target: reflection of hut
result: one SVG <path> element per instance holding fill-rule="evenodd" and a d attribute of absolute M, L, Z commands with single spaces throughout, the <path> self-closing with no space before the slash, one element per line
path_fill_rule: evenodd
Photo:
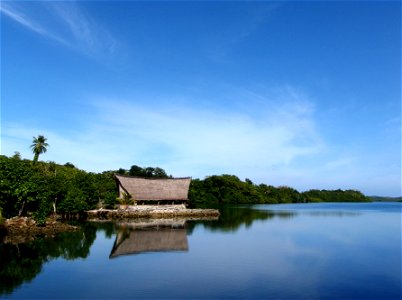
<path fill-rule="evenodd" d="M 191 181 L 191 177 L 181 178 L 145 178 L 125 176 L 116 174 L 115 177 L 117 181 L 119 189 L 119 196 L 123 199 L 123 192 L 129 195 L 140 204 L 178 204 L 187 203 L 189 187 Z"/>
<path fill-rule="evenodd" d="M 114 258 L 121 255 L 138 254 L 146 252 L 160 252 L 183 251 L 188 251 L 187 233 L 185 228 L 169 227 L 158 227 L 150 228 L 148 227 L 143 229 L 129 230 L 131 229 L 122 230 L 117 234 L 115 242 L 110 255 L 110 258 Z"/>

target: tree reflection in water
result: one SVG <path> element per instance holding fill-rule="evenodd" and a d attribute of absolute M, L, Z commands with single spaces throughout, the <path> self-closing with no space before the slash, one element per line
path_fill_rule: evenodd
<path fill-rule="evenodd" d="M 79 232 L 67 232 L 59 234 L 53 238 L 48 238 L 40 237 L 28 243 L 18 244 L 17 245 L 0 243 L 0 295 L 5 294 L 10 294 L 15 289 L 25 282 L 31 282 L 42 270 L 43 264 L 58 258 L 63 258 L 67 260 L 73 260 L 79 258 L 86 258 L 89 254 L 90 248 L 96 237 L 96 228 L 89 223 L 84 223 Z"/>
<path fill-rule="evenodd" d="M 187 228 L 188 234 L 191 234 L 194 229 L 197 225 L 202 224 L 205 228 L 209 230 L 214 231 L 233 233 L 240 229 L 243 225 L 247 228 L 251 226 L 253 222 L 258 221 L 266 221 L 271 219 L 276 218 L 288 219 L 293 217 L 297 214 L 293 212 L 283 211 L 278 211 L 278 212 L 266 210 L 260 210 L 249 207 L 222 205 L 224 206 L 218 206 L 213 208 L 218 208 L 220 212 L 220 216 L 218 221 L 213 222 L 203 221 L 191 222 Z"/>
<path fill-rule="evenodd" d="M 202 226 L 208 230 L 215 231 L 234 233 L 242 226 L 250 227 L 254 221 L 265 221 L 274 218 L 291 218 L 295 214 L 290 212 L 277 212 L 258 210 L 248 207 L 219 206 L 221 215 L 219 220 L 191 220 L 179 219 L 139 220 L 115 223 L 111 222 L 91 222 L 81 223 L 81 231 L 62 233 L 53 238 L 38 238 L 31 242 L 17 245 L 0 243 L 0 295 L 9 294 L 24 283 L 32 281 L 35 277 L 41 273 L 43 264 L 58 258 L 69 260 L 80 258 L 86 258 L 90 252 L 90 248 L 95 240 L 97 231 L 103 231 L 106 237 L 110 238 L 116 235 L 116 239 L 109 258 L 132 254 L 137 254 L 147 252 L 169 252 L 174 251 L 185 252 L 189 250 L 187 236 L 192 234 L 193 230 L 198 226 Z"/>

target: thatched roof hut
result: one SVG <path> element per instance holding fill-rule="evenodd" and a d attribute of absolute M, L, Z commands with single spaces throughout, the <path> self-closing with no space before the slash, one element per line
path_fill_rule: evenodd
<path fill-rule="evenodd" d="M 116 174 L 115 177 L 119 187 L 119 193 L 120 197 L 123 197 L 123 192 L 131 196 L 136 201 L 148 202 L 151 201 L 163 201 L 167 202 L 178 201 L 188 201 L 188 196 L 189 186 L 191 181 L 191 177 L 179 178 L 143 178 L 120 175 Z"/>

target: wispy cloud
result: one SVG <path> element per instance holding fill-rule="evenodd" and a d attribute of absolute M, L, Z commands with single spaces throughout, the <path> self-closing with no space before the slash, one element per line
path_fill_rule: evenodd
<path fill-rule="evenodd" d="M 62 38 L 53 34 L 47 30 L 27 15 L 19 8 L 14 3 L 8 2 L 10 3 L 2 2 L 0 6 L 0 9 L 3 14 L 12 19 L 18 23 L 24 26 L 28 29 L 33 31 L 45 37 L 56 41 L 67 46 L 67 42 Z"/>
<path fill-rule="evenodd" d="M 99 171 L 129 167 L 134 164 L 145 166 L 159 166 L 176 176 L 191 176 L 198 178 L 214 174 L 228 173 L 250 178 L 257 183 L 262 182 L 275 185 L 287 185 L 303 190 L 314 188 L 324 188 L 328 189 L 347 188 L 359 189 L 368 194 L 378 193 L 399 195 L 400 191 L 400 169 L 391 171 L 380 166 L 381 162 L 359 158 L 359 154 L 351 150 L 344 153 L 333 152 L 323 141 L 315 116 L 313 103 L 295 89 L 286 87 L 282 90 L 280 99 L 267 99 L 264 95 L 252 93 L 253 97 L 247 99 L 252 110 L 222 110 L 217 107 L 193 106 L 186 105 L 181 99 L 177 101 L 172 97 L 157 101 L 158 105 L 145 97 L 139 99 L 107 97 L 93 97 L 91 107 L 92 115 L 88 116 L 78 124 L 70 124 L 70 128 L 59 131 L 55 129 L 33 127 L 28 124 L 3 124 L 2 128 L 1 153 L 11 156 L 14 151 L 20 151 L 23 157 L 31 158 L 32 154 L 28 148 L 33 136 L 44 134 L 48 139 L 50 146 L 49 150 L 41 159 L 64 163 L 69 161 L 84 169 L 91 171 Z M 261 100 L 251 102 L 251 98 Z"/>
<path fill-rule="evenodd" d="M 53 147 L 46 155 L 50 160 L 76 162 L 81 168 L 97 171 L 122 167 L 128 167 L 133 164 L 146 165 L 159 165 L 175 175 L 189 175 L 200 177 L 217 173 L 231 173 L 251 177 L 257 171 L 290 164 L 296 159 L 319 152 L 323 145 L 316 128 L 310 103 L 282 103 L 274 110 L 261 106 L 258 116 L 247 112 L 230 112 L 217 109 L 180 105 L 169 97 L 170 105 L 160 100 L 157 107 L 145 99 L 138 104 L 113 98 L 102 97 L 93 100 L 93 115 L 85 120 L 85 124 L 80 125 L 81 130 L 68 136 L 61 136 L 56 132 L 38 129 L 27 129 L 20 126 L 5 126 L 4 136 L 25 138 L 25 144 L 29 144 L 29 138 L 39 132 L 49 135 L 49 142 Z M 4 144 L 9 152 L 20 149 L 17 143 L 12 143 L 9 137 Z M 10 150 L 11 145 L 16 148 Z"/>
<path fill-rule="evenodd" d="M 141 157 L 150 156 L 151 161 L 162 161 L 175 169 L 179 167 L 183 170 L 188 166 L 194 169 L 214 169 L 219 172 L 234 172 L 257 166 L 264 167 L 274 164 L 289 164 L 295 157 L 313 153 L 317 150 L 317 146 L 312 140 L 304 144 L 301 140 L 302 136 L 312 138 L 307 131 L 311 131 L 298 116 L 287 116 L 286 122 L 277 123 L 265 120 L 255 120 L 249 116 L 237 113 L 221 114 L 217 112 L 205 111 L 200 110 L 196 111 L 178 107 L 157 109 L 150 107 L 143 107 L 125 103 L 109 102 L 97 103 L 97 108 L 103 121 L 115 135 L 125 136 L 124 141 L 134 146 L 140 142 L 152 146 L 147 151 L 152 150 L 152 147 L 158 147 L 164 150 L 152 154 L 142 153 Z"/>
<path fill-rule="evenodd" d="M 49 39 L 68 47 L 73 50 L 95 57 L 113 54 L 118 46 L 118 42 L 108 31 L 103 28 L 81 9 L 77 3 L 72 1 L 66 2 L 13 2 L 2 2 L 0 8 L 3 14 L 21 25 L 45 38 Z"/>

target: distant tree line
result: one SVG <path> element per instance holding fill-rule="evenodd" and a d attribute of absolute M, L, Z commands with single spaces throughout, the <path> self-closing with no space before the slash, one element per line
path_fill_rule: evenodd
<path fill-rule="evenodd" d="M 0 216 L 9 217 L 31 214 L 40 223 L 44 223 L 47 216 L 54 214 L 70 215 L 77 214 L 96 207 L 113 208 L 118 194 L 114 174 L 118 174 L 154 178 L 170 178 L 164 170 L 158 167 L 148 167 L 144 168 L 134 165 L 128 170 L 122 169 L 106 171 L 101 173 L 93 173 L 84 171 L 77 168 L 71 163 L 61 165 L 54 162 L 47 162 L 23 160 L 17 152 L 13 157 L 0 156 Z M 371 201 L 360 192 L 352 190 L 342 191 L 311 190 L 301 193 L 294 189 L 286 186 L 276 187 L 264 184 L 256 185 L 248 179 L 244 181 L 233 175 L 215 175 L 202 179 L 194 179 L 191 183 L 189 193 L 189 202 L 191 206 L 219 204 L 243 204 L 276 203 L 327 202 L 354 202 Z"/>
<path fill-rule="evenodd" d="M 381 202 L 402 202 L 402 197 L 388 197 L 374 196 L 370 196 L 370 198 L 372 201 Z"/>
<path fill-rule="evenodd" d="M 218 176 L 214 175 L 208 177 L 203 180 L 198 179 L 192 180 L 189 193 L 189 197 L 193 205 L 202 204 L 259 204 L 296 203 L 319 202 L 366 202 L 371 200 L 360 192 L 353 190 L 311 190 L 301 193 L 290 187 L 285 186 L 275 187 L 270 185 L 262 184 L 257 185 L 248 179 L 242 181 L 237 177 L 233 175 L 222 175 Z"/>

